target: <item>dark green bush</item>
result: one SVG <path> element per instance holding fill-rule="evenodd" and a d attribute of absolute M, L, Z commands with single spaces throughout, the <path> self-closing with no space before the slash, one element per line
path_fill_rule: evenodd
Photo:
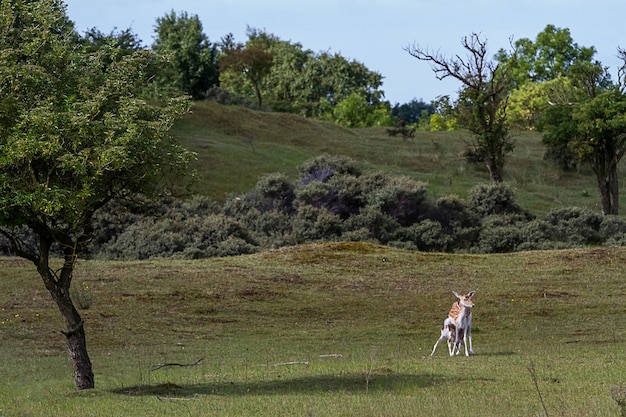
<path fill-rule="evenodd" d="M 244 216 L 239 220 L 244 224 L 248 231 L 261 248 L 266 249 L 272 249 L 284 246 L 290 246 L 297 243 L 293 234 L 292 225 L 293 216 L 287 214 L 282 211 L 277 210 L 264 212 L 261 212 L 256 209 L 252 209 Z"/>
<path fill-rule="evenodd" d="M 393 218 L 402 226 L 408 226 L 425 218 L 430 210 L 430 206 L 426 197 L 427 189 L 425 183 L 403 176 L 398 177 L 389 177 L 385 184 L 380 184 L 377 190 L 369 190 L 367 194 L 368 198 L 368 203 L 376 207 L 383 213 Z"/>
<path fill-rule="evenodd" d="M 626 246 L 626 219 L 612 215 L 605 215 L 600 228 L 601 235 L 607 246 Z"/>
<path fill-rule="evenodd" d="M 346 174 L 357 177 L 361 175 L 361 170 L 356 166 L 356 162 L 348 157 L 338 156 L 334 156 L 326 154 L 304 162 L 301 166 L 298 167 L 299 177 L 300 184 L 305 185 L 313 181 L 318 181 L 325 182 L 335 175 Z"/>
<path fill-rule="evenodd" d="M 293 233 L 296 243 L 314 242 L 323 241 L 337 241 L 341 233 L 341 220 L 339 216 L 331 213 L 324 208 L 320 208 L 307 205 L 303 205 L 299 209 L 292 222 Z"/>
<path fill-rule="evenodd" d="M 520 227 L 526 219 L 522 216 L 513 214 L 515 215 L 490 215 L 482 219 L 482 226 L 477 243 L 471 251 L 481 253 L 503 253 L 515 251 L 519 245 L 523 243 L 523 238 L 520 232 Z"/>
<path fill-rule="evenodd" d="M 397 236 L 401 239 L 397 241 L 409 242 L 417 249 L 423 251 L 427 251 L 446 252 L 450 250 L 454 241 L 453 237 L 446 233 L 441 223 L 431 220 L 426 220 L 398 230 Z"/>
<path fill-rule="evenodd" d="M 554 240 L 565 243 L 569 247 L 573 247 L 598 244 L 602 243 L 603 237 L 600 229 L 603 222 L 603 215 L 588 210 L 576 207 L 552 209 L 544 219 L 553 226 L 554 234 Z"/>
<path fill-rule="evenodd" d="M 296 195 L 298 206 L 311 206 L 325 209 L 331 213 L 337 215 L 342 219 L 346 219 L 351 215 L 358 213 L 364 205 L 365 196 L 364 196 L 359 178 L 349 174 L 334 175 L 325 182 L 317 181 L 312 181 L 296 190 Z"/>
<path fill-rule="evenodd" d="M 254 188 L 245 194 L 243 197 L 235 195 L 228 198 L 222 209 L 222 213 L 235 218 L 238 218 L 246 214 L 250 209 L 256 209 L 261 212 L 272 211 L 276 210 L 287 213 L 291 213 L 295 212 L 294 205 L 295 196 L 294 187 L 285 174 L 279 173 L 274 173 L 260 177 Z"/>
<path fill-rule="evenodd" d="M 366 241 L 375 242 L 386 244 L 392 240 L 395 240 L 395 236 L 397 231 L 400 226 L 395 219 L 381 212 L 377 207 L 371 206 L 367 206 L 358 213 L 345 220 L 342 224 L 343 235 L 350 235 L 350 240 L 354 240 L 353 236 L 357 233 Z"/>
<path fill-rule="evenodd" d="M 481 217 L 503 214 L 523 214 L 529 218 L 532 217 L 523 210 L 514 200 L 514 193 L 512 189 L 506 185 L 501 183 L 498 184 L 490 183 L 488 184 L 480 184 L 474 187 L 470 191 L 468 205 L 469 209 L 473 211 Z"/>

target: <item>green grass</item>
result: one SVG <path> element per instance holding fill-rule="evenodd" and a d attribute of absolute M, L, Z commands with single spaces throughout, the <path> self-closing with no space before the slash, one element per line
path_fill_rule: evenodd
<path fill-rule="evenodd" d="M 465 131 L 445 132 L 418 132 L 415 139 L 406 140 L 387 136 L 386 128 L 348 129 L 332 123 L 303 118 L 292 114 L 261 112 L 233 106 L 223 106 L 213 102 L 201 102 L 194 105 L 193 113 L 185 117 L 175 128 L 175 133 L 183 145 L 198 153 L 198 160 L 195 166 L 201 176 L 196 191 L 220 202 L 230 193 L 243 193 L 253 188 L 260 175 L 275 172 L 282 172 L 295 179 L 300 163 L 324 153 L 348 156 L 356 160 L 362 169 L 409 176 L 427 182 L 430 195 L 435 197 L 452 193 L 465 199 L 473 185 L 489 181 L 486 169 L 466 164 L 463 154 L 472 138 Z M 507 159 L 504 178 L 516 191 L 516 199 L 521 206 L 537 215 L 542 215 L 554 208 L 577 206 L 600 212 L 599 197 L 594 174 L 587 168 L 581 168 L 578 172 L 564 173 L 542 158 L 545 150 L 539 133 L 519 132 L 514 134 L 516 149 Z M 620 167 L 619 178 L 626 178 L 626 170 Z"/>
<path fill-rule="evenodd" d="M 550 416 L 618 416 L 621 410 L 611 396 L 610 387 L 626 385 L 624 285 L 626 248 L 599 248 L 479 256 L 417 253 L 355 243 L 300 246 L 247 256 L 191 261 L 154 260 L 147 262 L 80 262 L 73 283 L 91 294 L 91 306 L 83 314 L 96 377 L 96 390 L 74 393 L 71 368 L 60 331 L 64 324 L 31 265 L 18 259 L 0 258 L 0 353 L 3 359 L 0 382 L 0 416 L 179 416 L 202 415 L 237 416 L 446 416 L 459 409 L 466 416 L 545 416 L 539 393 Z M 453 299 L 452 290 L 465 291 L 476 289 L 474 317 L 474 356 L 449 358 L 443 345 L 431 359 L 430 351 Z M 192 364 L 202 358 L 198 365 L 156 367 L 164 363 Z"/>

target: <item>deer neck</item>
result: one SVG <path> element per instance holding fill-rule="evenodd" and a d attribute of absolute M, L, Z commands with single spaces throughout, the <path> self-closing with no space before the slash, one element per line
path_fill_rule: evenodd
<path fill-rule="evenodd" d="M 457 326 L 461 327 L 465 327 L 465 325 L 471 318 L 471 308 L 464 306 L 460 303 L 456 302 L 450 312 L 450 318 L 452 318 Z"/>

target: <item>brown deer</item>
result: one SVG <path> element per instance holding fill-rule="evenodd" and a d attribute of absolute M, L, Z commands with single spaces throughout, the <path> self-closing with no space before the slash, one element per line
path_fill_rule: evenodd
<path fill-rule="evenodd" d="M 450 356 L 461 353 L 461 345 L 464 345 L 465 355 L 473 354 L 471 324 L 472 326 L 472 309 L 474 306 L 472 299 L 476 291 L 471 291 L 466 294 L 459 294 L 453 291 L 453 293 L 459 300 L 452 305 L 447 319 L 445 319 L 441 335 L 434 346 L 431 356 L 433 356 L 438 345 L 446 338 Z"/>

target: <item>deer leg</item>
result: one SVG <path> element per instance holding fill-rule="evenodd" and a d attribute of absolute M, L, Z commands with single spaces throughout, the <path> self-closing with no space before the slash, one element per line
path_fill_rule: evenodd
<path fill-rule="evenodd" d="M 432 352 L 430 356 L 433 356 L 439 344 L 445 339 L 446 339 L 445 329 L 441 331 L 443 332 L 442 333 L 440 337 L 435 344 L 433 348 Z"/>

